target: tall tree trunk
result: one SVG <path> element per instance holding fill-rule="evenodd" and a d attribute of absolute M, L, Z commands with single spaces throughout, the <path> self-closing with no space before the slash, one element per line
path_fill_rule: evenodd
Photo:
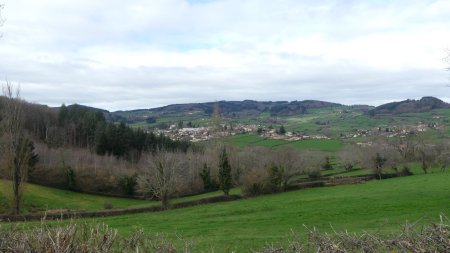
<path fill-rule="evenodd" d="M 12 210 L 14 215 L 18 215 L 20 212 L 20 200 L 21 202 L 20 190 L 21 183 L 20 172 L 19 167 L 18 169 L 16 165 L 14 169 L 13 184 L 13 192 L 14 196 L 13 203 L 13 210 Z"/>

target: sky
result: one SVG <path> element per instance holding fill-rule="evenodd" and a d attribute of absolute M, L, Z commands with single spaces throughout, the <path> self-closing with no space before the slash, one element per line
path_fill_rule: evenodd
<path fill-rule="evenodd" d="M 4 7 L 1 12 L 4 22 L 0 29 L 0 82 L 20 86 L 22 98 L 28 101 L 53 106 L 76 103 L 102 108 L 110 111 L 157 107 L 169 104 L 229 100 L 287 101 L 313 99 L 349 104 L 379 105 L 386 102 L 432 96 L 450 102 L 450 72 L 445 70 L 449 64 L 444 60 L 450 47 L 450 0 L 444 0 L 276 0 L 63 0 L 0 0 Z"/>

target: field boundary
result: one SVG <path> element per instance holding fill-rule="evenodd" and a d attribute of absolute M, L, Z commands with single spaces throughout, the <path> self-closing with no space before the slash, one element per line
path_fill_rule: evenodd
<path fill-rule="evenodd" d="M 18 215 L 0 215 L 0 222 L 36 221 L 64 219 L 85 218 L 116 216 L 148 212 L 156 212 L 163 211 L 168 209 L 161 206 L 150 206 L 148 207 L 135 208 L 115 209 L 108 210 L 88 211 L 65 211 L 58 213 L 34 213 Z M 229 195 L 227 196 L 223 195 L 221 196 L 211 197 L 198 200 L 184 202 L 172 204 L 169 209 L 176 209 L 200 205 L 215 203 L 225 202 L 237 200 L 243 198 L 239 195 Z"/>
<path fill-rule="evenodd" d="M 71 211 L 63 210 L 57 213 L 33 213 L 18 215 L 10 215 L 0 214 L 0 223 L 5 222 L 35 221 L 54 220 L 58 220 L 82 218 L 107 217 L 149 212 L 158 212 L 172 209 L 176 209 L 207 204 L 234 201 L 244 198 L 240 195 L 226 195 L 212 197 L 172 204 L 168 209 L 161 206 L 153 206 L 134 208 L 115 209 L 91 211 Z M 378 178 L 374 175 L 357 175 L 359 176 L 354 176 L 330 178 L 324 178 L 312 181 L 304 181 L 300 180 L 293 184 L 287 187 L 286 191 L 291 191 L 309 188 L 324 187 L 329 187 L 341 185 L 357 184 L 364 183 Z M 387 179 L 397 177 L 406 176 L 408 175 L 388 174 L 383 174 L 381 179 Z"/>

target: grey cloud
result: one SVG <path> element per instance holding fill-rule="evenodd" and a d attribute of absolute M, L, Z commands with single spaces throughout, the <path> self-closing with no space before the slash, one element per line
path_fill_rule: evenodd
<path fill-rule="evenodd" d="M 436 46 L 450 45 L 450 37 L 445 35 L 450 25 L 450 16 L 444 14 L 450 7 L 445 1 L 400 1 L 380 3 L 355 1 L 303 1 L 292 0 L 272 1 L 250 0 L 208 1 L 194 4 L 181 0 L 151 1 L 137 0 L 128 2 L 118 1 L 47 1 L 39 6 L 32 0 L 8 0 L 4 12 L 7 21 L 3 29 L 4 36 L 0 41 L 0 77 L 21 84 L 25 99 L 54 106 L 64 103 L 81 103 L 111 110 L 146 108 L 176 103 L 250 99 L 263 100 L 291 100 L 318 99 L 347 104 L 376 104 L 381 101 L 412 98 L 428 95 L 448 99 L 448 75 L 436 61 Z M 371 48 L 363 43 L 369 41 L 373 34 L 382 42 L 394 42 L 393 49 L 400 48 L 405 40 L 413 50 L 406 60 L 404 55 L 389 55 L 383 52 L 387 48 Z M 160 55 L 161 61 L 174 57 L 159 65 L 150 60 L 132 66 L 125 63 L 141 52 Z M 119 52 L 130 58 L 122 63 L 120 58 L 115 62 L 107 57 L 94 57 L 95 52 L 105 56 Z M 442 34 L 441 44 L 431 44 L 425 39 L 435 40 Z M 381 54 L 386 55 L 385 59 L 371 59 Z M 426 38 L 421 41 L 408 40 L 404 38 Z M 204 56 L 204 61 L 192 63 Z M 369 54 L 378 49 L 380 53 Z"/>

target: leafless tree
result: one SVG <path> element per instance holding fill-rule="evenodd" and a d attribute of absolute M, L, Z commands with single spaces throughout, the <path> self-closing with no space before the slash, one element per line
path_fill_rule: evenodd
<path fill-rule="evenodd" d="M 450 166 L 450 141 L 446 141 L 438 146 L 438 152 L 437 159 L 436 159 L 440 166 L 442 171 L 446 169 L 446 168 Z"/>
<path fill-rule="evenodd" d="M 159 199 L 163 207 L 167 208 L 169 205 L 170 198 L 177 193 L 179 187 L 181 187 L 181 183 L 180 176 L 186 160 L 185 154 L 160 151 L 154 154 L 148 154 L 146 157 L 147 166 L 143 169 L 143 173 L 138 176 L 137 183 L 138 192 L 142 193 L 145 195 L 155 197 Z"/>
<path fill-rule="evenodd" d="M 337 156 L 340 162 L 344 167 L 347 170 L 352 170 L 355 166 L 359 162 L 360 152 L 359 148 L 355 146 L 346 146 L 341 150 L 337 152 Z"/>
<path fill-rule="evenodd" d="M 378 176 L 379 179 L 381 179 L 387 168 L 397 169 L 397 167 L 402 161 L 402 157 L 399 151 L 394 147 L 390 145 L 384 141 L 379 141 L 374 143 L 369 147 L 361 148 L 360 164 L 361 164 L 363 168 L 372 170 L 374 174 Z"/>
<path fill-rule="evenodd" d="M 3 136 L 2 137 L 2 152 L 3 156 L 9 176 L 12 182 L 12 188 L 13 192 L 12 201 L 12 214 L 19 214 L 20 212 L 22 196 L 23 184 L 26 180 L 27 172 L 29 165 L 29 161 L 32 155 L 30 148 L 30 140 L 26 137 L 23 125 L 24 120 L 22 107 L 23 103 L 20 99 L 20 88 L 15 89 L 11 83 L 7 82 L 3 87 L 3 94 L 4 96 L 2 108 L 2 119 L 1 124 Z"/>
<path fill-rule="evenodd" d="M 389 145 L 396 150 L 396 151 L 400 156 L 401 162 L 409 162 L 414 160 L 415 152 L 415 148 L 416 148 L 418 144 L 418 140 L 413 134 L 409 134 L 404 138 L 396 138 L 390 141 Z"/>
<path fill-rule="evenodd" d="M 304 173 L 308 174 L 310 178 L 312 178 L 316 179 L 321 177 L 321 171 L 322 167 L 327 155 L 326 153 L 321 151 L 316 151 L 306 150 L 301 152 L 301 172 Z"/>
<path fill-rule="evenodd" d="M 288 146 L 277 150 L 273 150 L 274 154 L 272 157 L 272 162 L 281 170 L 282 180 L 282 190 L 286 189 L 289 184 L 290 180 L 294 177 L 300 175 L 302 171 L 304 163 L 304 154 L 297 150 L 293 147 Z"/>

